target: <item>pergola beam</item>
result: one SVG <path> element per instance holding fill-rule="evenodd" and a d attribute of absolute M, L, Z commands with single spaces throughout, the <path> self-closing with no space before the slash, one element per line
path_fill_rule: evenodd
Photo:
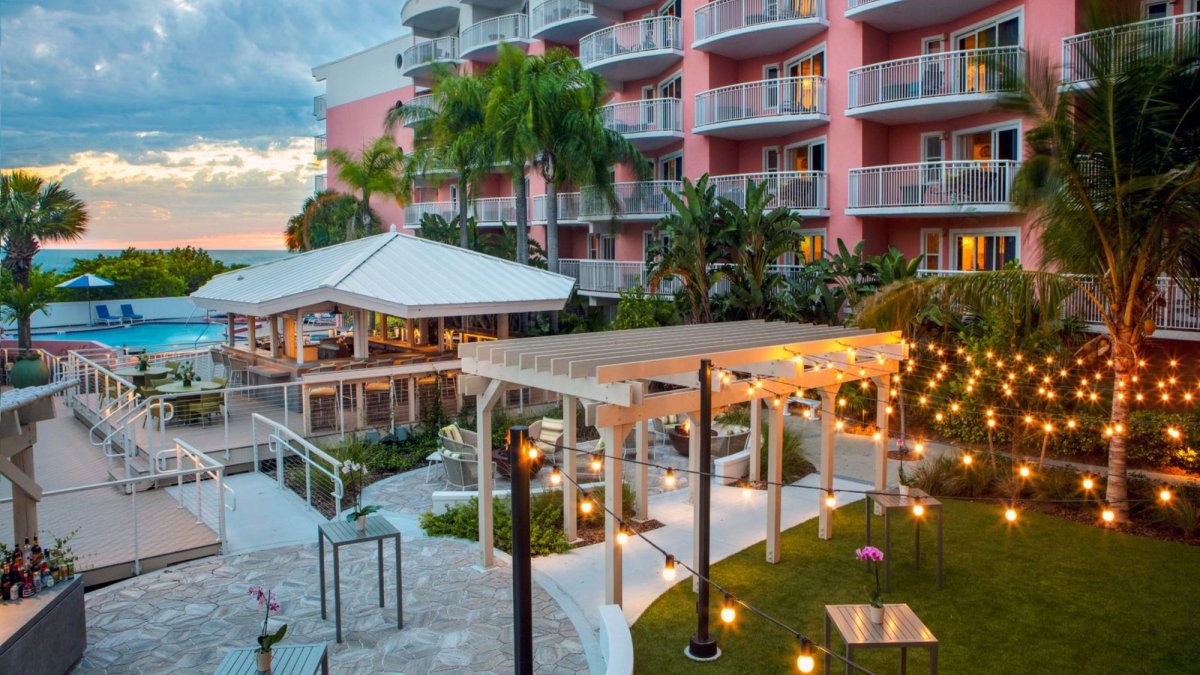
<path fill-rule="evenodd" d="M 465 356 L 462 360 L 462 369 L 464 373 L 472 373 L 492 379 L 499 379 L 514 385 L 537 388 L 586 399 L 600 401 L 621 406 L 632 406 L 640 397 L 640 383 L 632 383 L 620 382 L 601 384 L 595 382 L 594 378 L 571 378 L 531 372 L 527 369 L 481 361 Z"/>

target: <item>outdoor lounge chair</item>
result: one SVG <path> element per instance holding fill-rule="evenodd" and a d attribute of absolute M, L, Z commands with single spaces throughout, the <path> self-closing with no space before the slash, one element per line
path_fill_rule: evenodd
<path fill-rule="evenodd" d="M 135 313 L 131 304 L 121 304 L 120 307 L 122 315 L 121 318 L 124 320 L 128 320 L 132 323 L 139 321 L 144 322 L 144 316 L 140 314 Z"/>
<path fill-rule="evenodd" d="M 98 320 L 103 322 L 107 325 L 118 324 L 122 323 L 122 319 L 119 317 L 115 317 L 110 314 L 107 305 L 103 304 L 95 305 L 95 309 Z"/>
<path fill-rule="evenodd" d="M 456 452 L 442 452 L 441 455 L 447 481 L 452 487 L 461 490 L 477 490 L 479 486 L 479 480 L 478 461 L 474 454 L 468 455 Z M 495 474 L 495 463 L 493 463 L 493 477 Z"/>

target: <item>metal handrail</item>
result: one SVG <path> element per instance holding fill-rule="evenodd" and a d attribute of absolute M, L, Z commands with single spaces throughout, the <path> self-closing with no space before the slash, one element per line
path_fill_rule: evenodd
<path fill-rule="evenodd" d="M 1095 75 L 1089 65 L 1106 56 L 1113 61 L 1113 72 L 1119 72 L 1124 62 L 1151 54 L 1171 52 L 1181 46 L 1194 48 L 1197 39 L 1200 35 L 1200 12 L 1193 12 L 1173 16 L 1136 22 L 1064 37 L 1062 41 L 1062 81 L 1067 84 L 1073 84 L 1094 79 Z"/>
<path fill-rule="evenodd" d="M 586 67 L 606 59 L 643 52 L 668 49 L 673 50 L 682 50 L 682 35 L 680 18 L 672 16 L 659 16 L 607 27 L 589 34 L 579 40 L 579 60 Z"/>
<path fill-rule="evenodd" d="M 326 95 L 319 95 L 314 97 L 313 106 L 313 113 L 315 118 L 319 121 L 326 119 L 327 111 L 327 102 Z"/>
<path fill-rule="evenodd" d="M 258 413 L 252 413 L 252 422 L 254 471 L 260 471 L 260 460 L 258 436 L 258 424 L 262 423 L 272 430 L 268 437 L 268 449 L 276 458 L 276 471 L 279 490 L 284 488 L 283 448 L 304 459 L 306 475 L 306 503 L 312 509 L 312 495 L 311 470 L 315 468 L 329 477 L 334 487 L 331 495 L 335 501 L 335 518 L 340 517 L 342 512 L 342 500 L 344 496 L 344 485 L 340 476 L 341 460 L 336 459 L 284 425 Z M 328 463 L 329 469 L 314 460 L 314 457 Z"/>
<path fill-rule="evenodd" d="M 665 195 L 664 190 L 678 192 L 682 190 L 682 183 L 678 181 L 638 181 L 615 183 L 611 186 L 615 194 L 617 207 L 614 213 L 610 202 L 598 188 L 587 186 L 581 190 L 581 216 L 594 218 L 614 216 L 652 216 L 669 214 L 674 211 L 670 201 Z"/>
<path fill-rule="evenodd" d="M 800 19 L 820 20 L 825 18 L 825 0 L 717 0 L 696 8 L 694 12 L 695 22 L 695 40 L 698 42 L 719 34 L 744 28 Z"/>
<path fill-rule="evenodd" d="M 627 135 L 634 134 L 660 132 L 665 133 L 682 131 L 682 108 L 680 99 L 666 97 L 624 102 L 606 105 L 601 110 L 601 117 L 605 128 Z"/>
<path fill-rule="evenodd" d="M 491 18 L 473 24 L 462 31 L 459 44 L 459 57 L 463 58 L 470 52 L 492 44 L 517 40 L 529 40 L 528 15 L 521 13 L 515 13 Z"/>
<path fill-rule="evenodd" d="M 423 65 L 438 62 L 457 62 L 459 52 L 458 43 L 458 38 L 454 36 L 446 36 L 419 42 L 405 49 L 402 55 L 401 60 L 405 70 L 411 69 Z"/>
<path fill-rule="evenodd" d="M 533 7 L 530 16 L 531 32 L 535 33 L 549 25 L 575 18 L 591 16 L 595 14 L 594 4 L 583 0 L 549 0 Z"/>
<path fill-rule="evenodd" d="M 827 115 L 826 100 L 826 78 L 819 76 L 801 76 L 742 83 L 697 93 L 695 99 L 695 127 L 766 117 L 812 115 Z"/>
<path fill-rule="evenodd" d="M 559 222 L 578 221 L 580 217 L 581 194 L 577 192 L 556 193 L 556 202 L 558 207 L 557 216 Z M 543 223 L 547 221 L 546 208 L 546 202 L 547 196 L 543 194 L 534 197 L 532 203 L 532 211 L 531 222 L 538 223 Z"/>
<path fill-rule="evenodd" d="M 761 184 L 766 182 L 768 191 L 773 197 L 766 207 L 771 209 L 781 206 L 796 210 L 823 210 L 828 208 L 828 174 L 823 171 L 787 171 L 711 176 L 709 184 L 715 188 L 717 196 L 732 200 L 740 207 L 745 207 L 745 199 L 750 183 Z"/>
<path fill-rule="evenodd" d="M 1011 188 L 1019 163 L 1013 160 L 966 160 L 889 165 L 851 169 L 849 173 L 849 208 L 978 205 L 1002 205 L 1011 203 Z"/>
<path fill-rule="evenodd" d="M 849 109 L 880 104 L 976 94 L 994 94 L 1018 89 L 1025 66 L 1026 51 L 1020 46 L 1006 46 L 943 52 L 887 61 L 851 69 L 848 78 L 849 93 L 848 104 Z"/>

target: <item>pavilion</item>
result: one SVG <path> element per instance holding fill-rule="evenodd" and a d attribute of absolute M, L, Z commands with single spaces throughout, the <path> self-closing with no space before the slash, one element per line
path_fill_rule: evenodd
<path fill-rule="evenodd" d="M 772 563 L 780 561 L 783 400 L 798 389 L 819 391 L 821 401 L 820 488 L 832 492 L 836 394 L 844 383 L 872 379 L 877 388 L 877 423 L 881 439 L 887 439 L 889 381 L 907 354 L 899 333 L 802 324 L 744 321 L 460 344 L 464 393 L 476 395 L 477 428 L 481 446 L 491 438 L 491 411 L 507 387 L 535 387 L 562 395 L 564 427 L 563 447 L 576 447 L 575 409 L 578 401 L 584 403 L 587 422 L 597 427 L 606 449 L 623 449 L 625 437 L 636 428 L 636 461 L 648 461 L 648 419 L 684 414 L 698 424 L 701 386 L 711 387 L 713 409 L 751 400 L 751 477 L 757 475 L 760 419 L 765 406 L 769 427 L 767 486 L 766 559 Z M 611 451 L 604 459 L 605 509 L 606 603 L 622 603 L 622 553 L 615 541 L 622 514 L 623 451 Z M 479 523 L 483 565 L 492 564 L 492 530 L 491 465 L 483 461 L 480 466 Z M 876 489 L 886 489 L 887 444 L 877 442 L 874 480 Z M 647 466 L 639 463 L 636 480 L 638 518 L 646 518 Z M 563 489 L 568 539 L 573 536 L 576 490 Z M 830 508 L 821 508 L 818 534 L 823 540 L 832 537 Z M 689 470 L 699 472 L 699 434 L 690 435 Z M 700 383 L 700 360 L 710 358 L 714 371 L 712 382 Z M 575 478 L 575 452 L 566 451 L 563 472 Z M 699 511 L 694 508 L 692 563 L 696 563 Z M 491 448 L 479 447 L 480 456 L 489 456 Z"/>

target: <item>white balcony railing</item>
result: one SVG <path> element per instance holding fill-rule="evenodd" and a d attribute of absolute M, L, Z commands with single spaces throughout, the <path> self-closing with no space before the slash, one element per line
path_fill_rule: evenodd
<path fill-rule="evenodd" d="M 682 132 L 682 113 L 681 102 L 674 98 L 656 98 L 605 105 L 601 112 L 605 128 L 627 135 L 633 134 Z"/>
<path fill-rule="evenodd" d="M 1160 19 L 1148 20 L 1062 38 L 1062 79 L 1065 84 L 1071 84 L 1093 80 L 1097 74 L 1092 70 L 1098 65 L 1118 74 L 1124 65 L 1135 59 L 1153 55 L 1165 55 L 1175 53 L 1183 49 L 1195 49 L 1200 32 L 1200 11 Z"/>
<path fill-rule="evenodd" d="M 695 123 L 697 127 L 761 118 L 794 115 L 826 115 L 826 81 L 824 77 L 808 76 L 783 78 L 739 84 L 702 92 L 696 95 Z"/>
<path fill-rule="evenodd" d="M 958 95 L 996 93 L 1013 90 L 1019 87 L 1025 64 L 1025 50 L 1019 47 L 997 47 L 931 54 L 874 64 L 849 70 L 849 108 Z"/>
<path fill-rule="evenodd" d="M 404 207 L 403 212 L 405 227 L 412 228 L 419 226 L 422 219 L 426 214 L 440 216 L 448 222 L 453 222 L 457 215 L 457 203 L 452 201 L 444 201 L 440 202 L 420 202 L 410 204 Z"/>
<path fill-rule="evenodd" d="M 849 208 L 945 207 L 956 206 L 998 206 L 1011 204 L 1011 187 L 1019 163 L 1011 160 L 989 160 L 985 161 L 948 161 L 893 165 L 851 169 L 849 176 Z"/>
<path fill-rule="evenodd" d="M 579 192 L 570 192 L 568 193 L 558 193 L 556 197 L 558 222 L 566 222 L 570 221 L 577 222 L 581 219 L 580 212 L 581 196 Z M 533 198 L 532 209 L 532 222 L 543 223 L 547 221 L 546 206 L 547 199 L 546 195 L 538 195 Z"/>
<path fill-rule="evenodd" d="M 461 56 L 486 46 L 506 42 L 529 39 L 529 23 L 527 14 L 517 13 L 491 18 L 474 24 L 463 30 L 459 42 Z"/>
<path fill-rule="evenodd" d="M 584 187 L 581 191 L 581 216 L 585 218 L 630 217 L 644 216 L 650 218 L 656 218 L 674 212 L 670 202 L 663 190 L 681 191 L 682 183 L 678 181 L 640 181 L 617 183 L 611 185 L 615 196 L 615 213 L 612 202 L 598 189 L 593 187 Z"/>
<path fill-rule="evenodd" d="M 694 39 L 698 42 L 719 34 L 756 26 L 801 19 L 825 19 L 825 0 L 717 0 L 697 8 L 694 13 L 695 18 Z"/>
<path fill-rule="evenodd" d="M 801 171 L 799 172 L 775 172 L 714 176 L 710 178 L 710 185 L 715 187 L 717 196 L 731 200 L 739 206 L 744 207 L 750 182 L 757 184 L 767 183 L 767 191 L 775 197 L 766 207 L 771 209 L 781 206 L 794 210 L 828 210 L 827 193 L 827 174 L 822 171 Z"/>
<path fill-rule="evenodd" d="M 850 10 L 856 9 L 860 7 L 872 4 L 882 0 L 847 0 L 847 9 Z"/>
<path fill-rule="evenodd" d="M 458 44 L 458 38 L 453 35 L 419 42 L 405 49 L 402 56 L 402 64 L 406 71 L 426 64 L 457 62 L 459 53 Z"/>
<path fill-rule="evenodd" d="M 645 264 L 639 261 L 596 260 L 586 259 L 561 259 L 560 264 L 560 273 L 575 278 L 580 291 L 588 293 L 616 294 L 621 291 L 639 287 L 650 293 L 650 277 Z M 775 265 L 768 266 L 769 271 L 791 279 L 799 279 L 807 275 L 811 276 L 812 270 L 800 265 Z M 679 279 L 673 277 L 662 280 L 657 289 L 657 296 L 672 296 L 684 286 Z M 728 292 L 728 280 L 722 280 L 712 290 L 713 295 L 718 295 Z"/>
<path fill-rule="evenodd" d="M 1163 302 L 1155 304 L 1150 316 L 1154 321 L 1156 328 L 1162 330 L 1200 331 L 1200 295 L 1191 293 L 1172 278 L 1164 277 L 1157 280 L 1157 290 Z M 1066 300 L 1064 315 L 1078 317 L 1088 324 L 1103 325 L 1103 320 L 1099 308 L 1081 291 L 1077 291 Z M 1075 277 L 1092 293 L 1100 297 L 1102 292 L 1098 281 L 1093 277 Z"/>
<path fill-rule="evenodd" d="M 314 177 L 314 193 L 321 193 L 327 189 L 327 174 L 316 174 Z"/>
<path fill-rule="evenodd" d="M 579 59 L 584 67 L 614 57 L 669 49 L 682 51 L 682 35 L 680 18 L 671 16 L 662 16 L 635 21 L 605 28 L 583 37 L 579 43 L 580 48 Z"/>
<path fill-rule="evenodd" d="M 575 18 L 593 16 L 595 12 L 593 3 L 580 0 L 550 0 L 533 7 L 530 16 L 530 24 L 532 32 L 536 33 L 547 25 Z"/>
<path fill-rule="evenodd" d="M 478 223 L 505 223 L 512 226 L 516 223 L 517 213 L 516 199 L 512 197 L 501 197 L 497 198 L 484 198 L 475 200 L 472 205 L 475 218 Z"/>
<path fill-rule="evenodd" d="M 314 135 L 314 154 L 318 155 L 327 149 L 327 136 L 324 134 Z"/>
<path fill-rule="evenodd" d="M 327 112 L 326 105 L 326 95 L 320 95 L 315 97 L 314 96 L 313 107 L 313 114 L 318 121 L 325 120 Z"/>

